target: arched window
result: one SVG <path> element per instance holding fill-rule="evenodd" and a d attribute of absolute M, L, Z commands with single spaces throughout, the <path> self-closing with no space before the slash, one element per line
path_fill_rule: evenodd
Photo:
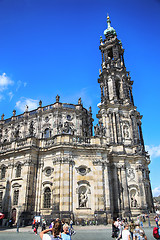
<path fill-rule="evenodd" d="M 13 199 L 13 205 L 18 205 L 19 192 L 18 188 L 17 190 L 14 190 Z"/>
<path fill-rule="evenodd" d="M 117 99 L 120 99 L 120 84 L 119 80 L 116 80 L 115 83 L 116 91 Z"/>
<path fill-rule="evenodd" d="M 21 165 L 19 163 L 16 169 L 16 175 L 17 179 L 19 177 L 21 177 Z"/>
<path fill-rule="evenodd" d="M 46 130 L 45 128 L 44 134 L 44 138 L 49 138 L 50 136 L 50 132 L 48 128 Z"/>
<path fill-rule="evenodd" d="M 47 187 L 44 192 L 44 205 L 43 203 L 44 207 L 45 208 L 50 208 L 51 206 L 51 191 L 49 187 Z"/>
<path fill-rule="evenodd" d="M 1 172 L 1 179 L 4 179 L 5 177 L 6 172 L 6 168 L 4 167 L 2 167 Z"/>

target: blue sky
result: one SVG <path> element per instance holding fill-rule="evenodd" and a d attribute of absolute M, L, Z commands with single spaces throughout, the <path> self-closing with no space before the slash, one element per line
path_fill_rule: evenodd
<path fill-rule="evenodd" d="M 77 103 L 79 97 L 81 97 L 84 105 L 87 109 L 91 104 L 93 111 L 93 116 L 96 122 L 97 105 L 100 101 L 100 89 L 97 81 L 99 69 L 101 66 L 101 55 L 99 49 L 99 40 L 104 31 L 107 27 L 106 18 L 108 12 L 111 20 L 111 25 L 115 28 L 119 39 L 121 39 L 125 52 L 124 58 L 127 70 L 130 71 L 131 78 L 134 82 L 133 88 L 134 100 L 138 110 L 143 115 L 142 126 L 145 144 L 151 155 L 150 175 L 153 192 L 155 196 L 160 194 L 160 183 L 159 179 L 160 159 L 160 129 L 159 125 L 160 113 L 159 109 L 160 97 L 160 79 L 159 75 L 160 63 L 159 57 L 160 55 L 160 0 L 137 0 L 133 1 L 123 0 L 67 0 L 0 0 L 0 108 L 0 115 L 5 114 L 5 118 L 11 117 L 13 109 L 16 109 L 17 114 L 23 113 L 26 103 L 29 107 L 29 110 L 36 108 L 40 99 L 42 100 L 43 106 L 54 103 L 56 94 L 60 94 L 60 101 L 70 103 Z"/>

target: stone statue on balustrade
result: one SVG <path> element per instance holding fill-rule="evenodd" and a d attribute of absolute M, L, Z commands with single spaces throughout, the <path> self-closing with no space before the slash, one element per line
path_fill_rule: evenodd
<path fill-rule="evenodd" d="M 106 130 L 103 126 L 103 125 L 100 121 L 98 126 L 98 124 L 94 126 L 94 130 L 95 136 L 102 136 L 100 137 L 105 136 Z"/>
<path fill-rule="evenodd" d="M 57 128 L 57 134 L 61 134 L 62 132 L 62 128 L 63 126 L 61 122 L 59 122 Z"/>
<path fill-rule="evenodd" d="M 32 136 L 34 135 L 34 132 L 33 121 L 30 123 L 29 130 L 29 135 Z"/>

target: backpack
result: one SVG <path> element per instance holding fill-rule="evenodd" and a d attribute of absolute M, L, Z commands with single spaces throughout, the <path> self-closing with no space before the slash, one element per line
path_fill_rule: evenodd
<path fill-rule="evenodd" d="M 158 228 L 156 227 L 154 227 L 153 231 L 153 235 L 155 239 L 160 239 L 159 233 L 158 232 Z"/>

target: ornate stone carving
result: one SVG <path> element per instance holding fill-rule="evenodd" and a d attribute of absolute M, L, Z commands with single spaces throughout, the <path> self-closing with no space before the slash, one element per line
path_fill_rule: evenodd
<path fill-rule="evenodd" d="M 124 125 L 123 128 L 123 134 L 125 139 L 128 139 L 129 137 L 129 127 L 126 125 Z"/>
<path fill-rule="evenodd" d="M 34 132 L 33 121 L 30 123 L 29 130 L 29 135 L 32 136 L 34 135 Z"/>
<path fill-rule="evenodd" d="M 13 116 L 16 116 L 16 110 L 13 110 Z"/>
<path fill-rule="evenodd" d="M 14 136 L 16 139 L 20 137 L 20 133 L 19 126 L 15 129 L 14 134 Z"/>
<path fill-rule="evenodd" d="M 26 107 L 25 112 L 28 112 L 28 108 L 29 108 L 27 104 Z"/>
<path fill-rule="evenodd" d="M 129 168 L 128 167 L 127 172 L 128 181 L 131 181 L 135 179 L 135 173 L 133 168 Z"/>
<path fill-rule="evenodd" d="M 4 116 L 6 115 L 2 114 L 1 116 L 1 120 L 4 120 Z"/>
<path fill-rule="evenodd" d="M 73 164 L 74 164 L 74 162 L 72 158 L 73 157 L 57 157 L 59 158 L 55 158 L 53 161 L 53 164 L 61 164 L 59 163 L 66 164 L 70 164 L 68 163 Z"/>
<path fill-rule="evenodd" d="M 78 100 L 78 104 L 81 105 L 82 103 L 81 96 Z"/>
<path fill-rule="evenodd" d="M 63 133 L 62 132 L 62 128 L 63 126 L 61 122 L 59 122 L 57 128 L 57 134 Z"/>
<path fill-rule="evenodd" d="M 56 98 L 56 102 L 59 102 L 60 98 L 61 97 L 57 94 Z"/>
<path fill-rule="evenodd" d="M 94 130 L 95 136 L 102 136 L 100 137 L 105 136 L 106 132 L 106 129 L 104 128 L 102 123 L 100 121 L 99 123 L 99 127 L 98 124 L 94 126 Z"/>
<path fill-rule="evenodd" d="M 39 103 L 39 107 L 42 107 L 42 101 L 40 99 Z"/>
<path fill-rule="evenodd" d="M 83 192 L 83 190 L 79 195 L 79 207 L 86 207 L 86 206 L 88 199 L 87 192 Z"/>

